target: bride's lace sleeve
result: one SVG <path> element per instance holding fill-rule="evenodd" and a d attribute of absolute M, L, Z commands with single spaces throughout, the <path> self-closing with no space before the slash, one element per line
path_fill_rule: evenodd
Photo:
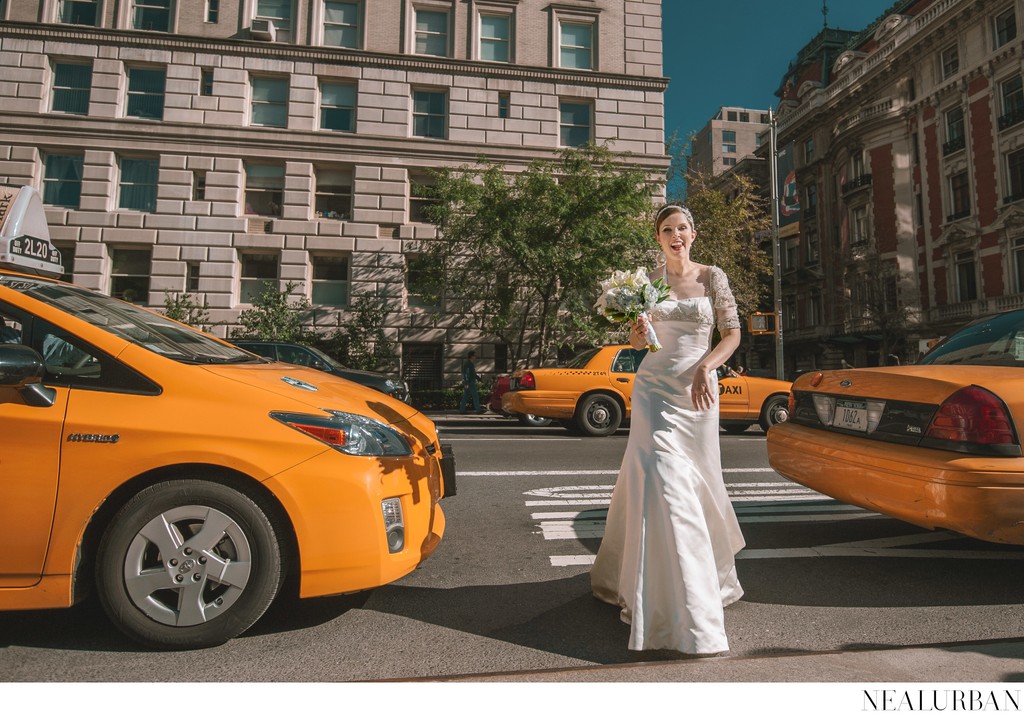
<path fill-rule="evenodd" d="M 739 329 L 740 325 L 735 298 L 729 286 L 728 280 L 724 271 L 717 267 L 711 267 L 710 281 L 711 287 L 711 296 L 716 315 L 716 322 L 718 330 L 727 329 Z"/>

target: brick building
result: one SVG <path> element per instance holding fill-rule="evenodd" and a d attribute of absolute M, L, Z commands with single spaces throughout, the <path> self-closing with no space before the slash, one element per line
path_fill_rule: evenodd
<path fill-rule="evenodd" d="M 422 217 L 422 202 L 411 189 L 432 168 L 472 163 L 481 153 L 514 169 L 566 146 L 605 142 L 654 174 L 665 175 L 660 0 L 348 0 L 0 0 L 0 125 L 0 183 L 33 185 L 42 192 L 53 237 L 75 282 L 158 308 L 169 292 L 188 292 L 208 302 L 218 333 L 225 333 L 267 279 L 282 287 L 293 281 L 313 304 L 316 323 L 329 327 L 344 319 L 353 297 L 377 293 L 390 302 L 388 332 L 401 347 L 404 371 L 436 386 L 471 346 L 487 365 L 502 369 L 502 347 L 443 321 L 425 321 L 415 304 L 418 248 L 435 233 Z"/>
<path fill-rule="evenodd" d="M 799 219 L 781 238 L 784 337 L 786 373 L 815 368 L 874 365 L 913 360 L 929 343 L 979 315 L 1024 305 L 1024 99 L 1020 0 L 900 0 L 865 31 L 848 36 L 827 28 L 804 49 L 783 80 L 778 111 L 778 150 L 792 152 L 800 208 Z"/>

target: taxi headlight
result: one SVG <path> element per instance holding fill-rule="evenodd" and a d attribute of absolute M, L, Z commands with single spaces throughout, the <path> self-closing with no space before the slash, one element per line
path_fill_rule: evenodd
<path fill-rule="evenodd" d="M 364 416 L 328 409 L 322 409 L 332 415 L 328 416 L 283 412 L 272 412 L 270 416 L 280 422 L 304 433 L 346 454 L 360 456 L 403 456 L 413 454 L 410 445 L 400 433 L 391 427 L 379 421 Z"/>

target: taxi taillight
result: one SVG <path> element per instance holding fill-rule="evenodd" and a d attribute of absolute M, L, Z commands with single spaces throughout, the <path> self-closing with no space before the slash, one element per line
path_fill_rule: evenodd
<path fill-rule="evenodd" d="M 534 375 L 530 372 L 526 371 L 519 376 L 517 386 L 520 389 L 536 389 L 536 383 Z"/>
<path fill-rule="evenodd" d="M 996 444 L 1016 444 L 1016 439 L 1012 419 L 1006 406 L 1001 399 L 986 389 L 976 386 L 968 386 L 957 391 L 940 405 L 932 419 L 925 434 L 927 438 L 955 443 Z"/>

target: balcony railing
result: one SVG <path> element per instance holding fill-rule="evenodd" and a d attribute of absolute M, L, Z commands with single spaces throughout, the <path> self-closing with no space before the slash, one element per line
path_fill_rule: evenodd
<path fill-rule="evenodd" d="M 965 136 L 959 136 L 948 141 L 943 144 L 943 157 L 953 153 L 964 149 L 966 144 L 965 140 Z"/>
<path fill-rule="evenodd" d="M 1024 107 L 1019 107 L 1011 110 L 998 118 L 998 126 L 999 130 L 1004 130 L 1021 122 L 1024 121 Z"/>
<path fill-rule="evenodd" d="M 868 173 L 848 179 L 842 186 L 841 190 L 843 195 L 846 195 L 858 189 L 871 185 L 872 181 L 872 175 Z"/>

